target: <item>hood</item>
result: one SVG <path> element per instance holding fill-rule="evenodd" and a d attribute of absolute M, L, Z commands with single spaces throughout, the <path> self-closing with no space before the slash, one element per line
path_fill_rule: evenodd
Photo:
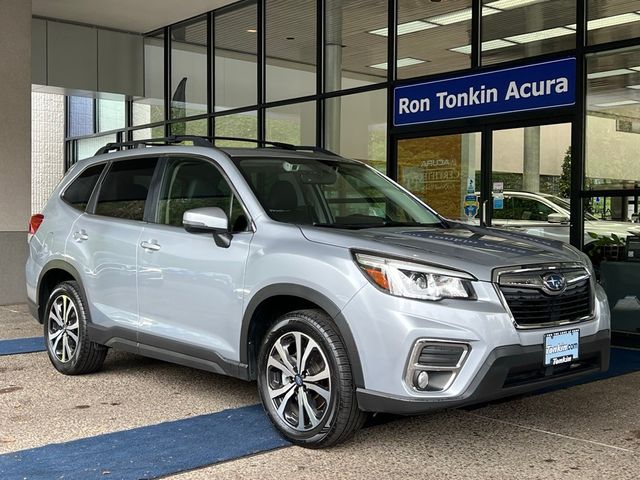
<path fill-rule="evenodd" d="M 572 247 L 561 242 L 519 233 L 514 233 L 494 228 L 486 228 L 463 224 L 451 224 L 451 228 L 433 227 L 409 227 L 375 228 L 356 230 L 330 229 L 308 226 L 301 226 L 303 235 L 310 241 L 384 254 L 397 256 L 468 272 L 481 280 L 491 281 L 494 268 L 510 266 L 520 266 L 547 263 L 584 261 L 582 255 Z"/>

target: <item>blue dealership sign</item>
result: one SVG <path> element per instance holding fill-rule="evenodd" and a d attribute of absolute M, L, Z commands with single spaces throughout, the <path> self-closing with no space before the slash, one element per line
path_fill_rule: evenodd
<path fill-rule="evenodd" d="M 509 68 L 416 84 L 396 87 L 394 91 L 394 125 L 399 126 L 508 113 L 572 105 L 575 103 L 576 58 L 567 58 L 522 66 Z"/>

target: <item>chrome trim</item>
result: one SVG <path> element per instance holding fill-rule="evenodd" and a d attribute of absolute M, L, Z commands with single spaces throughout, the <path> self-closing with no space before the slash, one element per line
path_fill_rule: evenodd
<path fill-rule="evenodd" d="M 540 264 L 538 265 L 520 266 L 502 267 L 494 269 L 493 272 L 492 279 L 494 283 L 499 283 L 499 279 L 502 274 L 507 273 L 517 274 L 530 272 L 543 271 L 549 271 L 549 272 L 560 269 L 571 268 L 579 268 L 585 270 L 586 274 L 590 277 L 588 269 L 583 263 L 577 262 L 568 262 L 566 263 Z"/>
<path fill-rule="evenodd" d="M 471 348 L 470 344 L 455 340 L 436 339 L 428 338 L 423 338 L 416 340 L 408 358 L 407 364 L 405 368 L 404 382 L 411 391 L 422 394 L 446 391 L 451 385 L 459 373 L 469 355 Z M 431 366 L 418 363 L 421 352 L 424 347 L 428 345 L 442 345 L 440 344 L 454 345 L 462 347 L 463 351 L 456 365 L 452 367 L 435 366 Z M 429 391 L 417 389 L 413 384 L 413 376 L 416 370 L 421 370 L 447 372 L 451 372 L 450 378 L 442 389 Z"/>
<path fill-rule="evenodd" d="M 595 282 L 593 277 L 590 273 L 588 267 L 581 263 L 577 262 L 571 262 L 567 263 L 545 264 L 526 266 L 503 267 L 495 269 L 492 276 L 494 288 L 498 296 L 500 301 L 508 314 L 514 326 L 518 330 L 527 330 L 558 327 L 586 322 L 595 319 Z M 518 324 L 501 289 L 499 281 L 501 276 L 506 273 L 515 274 L 519 274 L 531 272 L 554 272 L 552 271 L 568 268 L 581 269 L 585 271 L 585 274 L 571 279 L 571 281 L 567 280 L 567 284 L 573 284 L 588 278 L 590 283 L 591 299 L 591 314 L 572 320 L 565 320 L 551 321 L 542 323 L 523 325 Z M 511 284 L 503 286 L 537 289 L 542 290 L 540 287 L 528 284 Z"/>

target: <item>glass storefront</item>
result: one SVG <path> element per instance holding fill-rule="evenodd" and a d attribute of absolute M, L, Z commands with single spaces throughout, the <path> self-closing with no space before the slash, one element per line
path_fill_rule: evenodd
<path fill-rule="evenodd" d="M 573 243 L 591 255 L 605 285 L 621 287 L 614 302 L 614 328 L 628 332 L 639 327 L 638 321 L 615 323 L 636 305 L 626 297 L 640 298 L 640 294 L 616 279 L 640 268 L 628 257 L 627 237 L 638 232 L 640 181 L 640 10 L 637 0 L 372 0 L 244 0 L 151 33 L 144 38 L 144 96 L 124 99 L 105 93 L 75 93 L 67 99 L 67 164 L 85 158 L 109 141 L 191 134 L 315 145 L 367 163 L 395 179 L 448 218 L 469 222 L 491 224 Z M 527 65 L 561 62 L 568 58 L 575 62 L 571 76 L 573 99 L 560 105 L 512 110 L 396 125 L 394 91 L 403 86 L 467 78 L 499 70 L 515 70 Z M 216 139 L 216 146 L 254 147 L 256 143 Z M 518 92 L 535 98 L 548 87 L 533 84 Z M 454 104 L 474 101 L 472 92 L 447 98 Z M 419 109 L 429 105 L 418 102 L 404 107 Z"/>
<path fill-rule="evenodd" d="M 587 135 L 585 185 L 587 190 L 632 189 L 640 187 L 640 164 L 637 159 L 640 148 L 640 48 L 619 52 L 594 55 L 587 57 L 587 114 L 586 127 Z M 614 216 L 622 218 L 625 212 L 616 212 Z"/>
<path fill-rule="evenodd" d="M 550 1 L 542 0 L 483 0 L 482 21 L 482 64 L 487 65 L 573 49 L 576 44 L 576 0 L 556 0 Z"/>
<path fill-rule="evenodd" d="M 171 118 L 182 118 L 207 113 L 207 60 L 208 50 L 207 35 L 208 24 L 206 18 L 201 18 L 171 27 Z"/>
<path fill-rule="evenodd" d="M 289 0 L 266 0 L 265 32 L 266 40 L 265 50 L 266 60 L 266 101 L 276 101 L 316 94 L 316 65 L 317 61 L 316 48 L 317 41 L 316 30 L 316 20 L 317 6 L 315 0 L 297 0 L 293 3 Z"/>
<path fill-rule="evenodd" d="M 362 161 L 371 165 L 382 173 L 386 173 L 387 126 L 386 89 L 325 99 L 325 147 L 330 150 L 346 157 Z"/>
<path fill-rule="evenodd" d="M 398 0 L 398 20 L 396 28 L 397 48 L 398 49 L 396 63 L 398 78 L 408 78 L 464 69 L 471 67 L 471 38 L 472 0 L 455 0 L 444 2 L 438 2 L 407 0 Z M 386 29 L 375 33 L 379 35 L 386 34 Z"/>
<path fill-rule="evenodd" d="M 158 34 L 153 36 L 148 36 L 144 38 L 144 91 L 145 97 L 139 98 L 134 98 L 132 102 L 132 126 L 144 125 L 151 123 L 162 122 L 165 118 L 164 95 L 164 58 L 165 54 L 164 49 L 164 34 Z"/>
<path fill-rule="evenodd" d="M 303 103 L 271 108 L 266 110 L 265 135 L 265 139 L 269 141 L 274 141 L 298 145 L 315 145 L 316 141 L 316 102 L 305 102 Z"/>
<path fill-rule="evenodd" d="M 218 112 L 257 104 L 257 75 L 258 71 L 257 52 L 258 35 L 257 30 L 258 15 L 256 1 L 243 3 L 237 8 L 215 15 L 214 22 L 215 48 L 214 52 L 215 98 L 214 110 Z"/>

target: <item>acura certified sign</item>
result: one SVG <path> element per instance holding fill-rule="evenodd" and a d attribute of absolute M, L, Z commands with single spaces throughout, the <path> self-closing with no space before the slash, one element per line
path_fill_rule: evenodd
<path fill-rule="evenodd" d="M 394 91 L 394 125 L 399 126 L 490 115 L 525 111 L 571 105 L 575 104 L 575 81 L 576 61 L 574 57 L 551 61 L 440 80 L 396 87 Z"/>

